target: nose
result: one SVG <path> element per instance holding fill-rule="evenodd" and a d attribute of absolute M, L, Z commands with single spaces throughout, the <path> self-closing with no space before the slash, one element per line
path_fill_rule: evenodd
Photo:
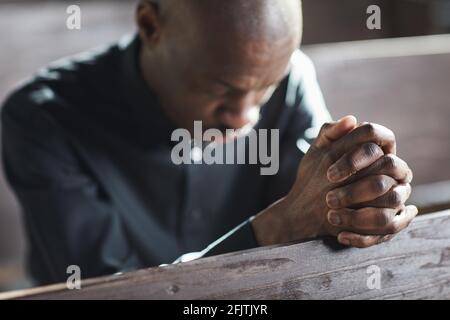
<path fill-rule="evenodd" d="M 257 104 L 256 97 L 254 93 L 245 93 L 247 94 L 242 94 L 231 97 L 221 106 L 220 117 L 220 121 L 226 126 L 230 128 L 236 129 L 241 128 L 248 124 L 251 120 L 249 116 L 249 110 Z"/>

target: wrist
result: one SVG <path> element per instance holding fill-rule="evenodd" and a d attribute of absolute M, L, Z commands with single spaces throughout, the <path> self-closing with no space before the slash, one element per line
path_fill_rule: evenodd
<path fill-rule="evenodd" d="M 303 240 L 310 239 L 326 233 L 323 229 L 324 221 L 321 221 L 319 216 L 315 213 L 314 204 L 306 205 L 299 204 L 298 197 L 293 198 L 290 194 L 276 202 L 255 216 L 252 224 L 256 240 L 260 246 L 264 246 Z"/>
<path fill-rule="evenodd" d="M 257 242 L 261 246 L 273 245 L 290 241 L 288 228 L 289 224 L 287 220 L 288 205 L 286 198 L 282 198 L 256 215 L 252 221 L 252 225 Z"/>

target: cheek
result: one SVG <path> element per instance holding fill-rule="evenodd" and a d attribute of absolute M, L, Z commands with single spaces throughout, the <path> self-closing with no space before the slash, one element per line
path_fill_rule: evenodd
<path fill-rule="evenodd" d="M 182 115 L 187 121 L 191 122 L 195 120 L 201 120 L 205 122 L 212 123 L 218 110 L 223 103 L 221 98 L 210 95 L 197 84 L 198 83 L 197 79 L 184 79 L 180 76 L 178 83 L 174 86 L 174 91 L 171 98 L 174 105 L 176 105 L 180 115 Z M 176 86 L 177 90 L 175 90 Z"/>

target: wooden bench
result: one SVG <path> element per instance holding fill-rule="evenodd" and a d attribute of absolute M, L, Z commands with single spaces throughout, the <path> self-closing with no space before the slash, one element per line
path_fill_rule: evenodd
<path fill-rule="evenodd" d="M 425 299 L 450 298 L 450 210 L 418 217 L 407 230 L 402 232 L 389 242 L 365 249 L 347 248 L 338 245 L 333 239 L 325 238 L 302 243 L 261 248 L 202 259 L 185 263 L 154 268 L 118 275 L 82 281 L 81 290 L 68 290 L 64 284 L 7 293 L 0 295 L 1 299 Z M 370 280 L 372 270 L 379 271 L 380 289 L 371 287 Z"/>

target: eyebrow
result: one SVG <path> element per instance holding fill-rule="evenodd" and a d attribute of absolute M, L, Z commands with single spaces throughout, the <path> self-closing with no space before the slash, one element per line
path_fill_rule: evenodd
<path fill-rule="evenodd" d="M 247 91 L 235 86 L 231 84 L 224 80 L 220 79 L 215 79 L 214 82 L 215 82 L 234 91 L 241 91 L 239 92 Z"/>
<path fill-rule="evenodd" d="M 230 83 L 224 80 L 219 78 L 219 79 L 212 80 L 234 91 L 243 92 L 247 91 L 249 90 L 244 90 L 241 88 L 237 87 Z M 280 79 L 269 85 L 258 88 L 257 89 L 257 90 L 261 90 L 267 88 L 268 88 L 274 85 L 279 85 L 289 74 L 291 67 L 290 69 L 290 65 L 288 65 L 288 66 Z"/>
<path fill-rule="evenodd" d="M 234 91 L 242 92 L 249 91 L 235 86 L 232 84 L 231 84 L 224 80 L 220 79 L 215 79 L 215 82 L 220 84 Z M 288 74 L 289 73 L 285 73 L 280 79 L 271 84 L 260 87 L 255 90 L 260 90 L 268 88 L 274 85 L 277 85 L 281 83 L 285 78 Z"/>

